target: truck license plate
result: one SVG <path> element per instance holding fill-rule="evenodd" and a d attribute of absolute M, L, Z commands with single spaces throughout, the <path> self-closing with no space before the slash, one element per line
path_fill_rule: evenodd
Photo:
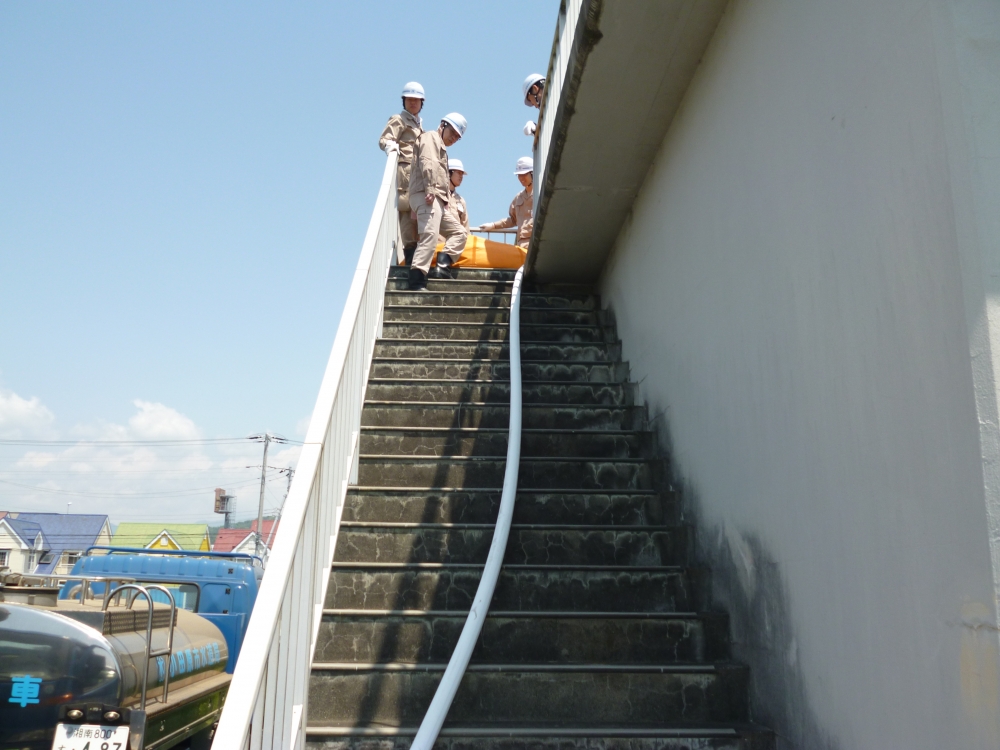
<path fill-rule="evenodd" d="M 128 750 L 129 726 L 85 725 L 59 723 L 56 727 L 55 735 L 52 746 L 52 750 Z"/>

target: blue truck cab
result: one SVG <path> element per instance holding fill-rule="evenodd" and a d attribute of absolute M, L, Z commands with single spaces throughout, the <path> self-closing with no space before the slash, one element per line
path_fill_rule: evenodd
<path fill-rule="evenodd" d="M 240 553 L 221 553 L 96 546 L 88 549 L 71 570 L 71 575 L 120 576 L 133 579 L 140 584 L 160 584 L 171 590 L 178 607 L 196 613 L 218 627 L 227 642 L 229 658 L 226 670 L 231 675 L 235 667 L 257 595 L 263 570 L 258 557 Z M 80 584 L 70 580 L 60 590 L 59 599 L 74 597 Z M 90 587 L 95 595 L 103 595 L 103 583 L 95 583 Z M 154 599 L 162 597 L 166 604 L 166 598 L 154 591 Z"/>

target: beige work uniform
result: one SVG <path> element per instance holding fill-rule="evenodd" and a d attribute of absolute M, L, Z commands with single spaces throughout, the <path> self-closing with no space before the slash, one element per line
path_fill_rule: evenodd
<path fill-rule="evenodd" d="M 399 213 L 400 234 L 404 247 L 416 243 L 418 239 L 416 222 L 412 217 L 408 197 L 408 193 L 414 145 L 419 135 L 423 132 L 421 119 L 405 110 L 390 118 L 379 140 L 379 146 L 384 152 L 390 142 L 396 143 L 399 149 L 399 156 L 397 168 L 397 209 Z"/>
<path fill-rule="evenodd" d="M 417 268 L 426 274 L 430 269 L 439 233 L 445 237 L 445 246 L 443 251 L 456 260 L 464 249 L 467 233 L 453 211 L 448 210 L 451 194 L 451 187 L 447 164 L 447 151 L 439 132 L 435 130 L 422 133 L 415 143 L 412 169 L 409 184 L 409 199 L 411 208 L 416 212 L 419 241 L 410 268 Z M 426 194 L 434 197 L 429 205 L 425 199 Z"/>
<path fill-rule="evenodd" d="M 453 190 L 451 193 L 450 208 L 457 217 L 468 235 L 470 229 L 466 203 L 462 197 L 458 193 Z"/>
<path fill-rule="evenodd" d="M 466 204 L 463 198 L 456 192 L 452 190 L 448 208 L 456 217 L 465 229 L 467 236 L 471 231 L 469 223 Z M 438 239 L 439 244 L 445 242 L 445 238 L 439 234 Z"/>
<path fill-rule="evenodd" d="M 503 220 L 482 225 L 482 230 L 490 230 L 517 227 L 517 245 L 525 248 L 529 247 L 533 226 L 532 210 L 533 204 L 533 194 L 524 189 L 514 197 L 509 209 L 509 215 Z"/>

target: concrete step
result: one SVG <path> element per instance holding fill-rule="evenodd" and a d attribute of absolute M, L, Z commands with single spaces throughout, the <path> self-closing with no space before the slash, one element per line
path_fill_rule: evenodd
<path fill-rule="evenodd" d="M 691 546 L 691 535 L 689 526 L 601 528 L 590 526 L 518 525 L 511 528 L 504 558 L 504 564 L 604 565 L 620 566 L 683 565 L 688 562 Z M 334 558 L 337 562 L 452 563 L 485 563 L 493 537 L 494 524 L 399 524 L 346 522 L 340 527 Z"/>
<path fill-rule="evenodd" d="M 775 737 L 770 731 L 729 722 L 725 724 L 702 723 L 696 726 L 673 727 L 660 724 L 650 726 L 582 723 L 571 727 L 543 724 L 536 726 L 503 724 L 483 725 L 445 725 L 434 745 L 434 750 L 511 750 L 523 748 L 534 750 L 775 750 Z M 417 727 L 334 727 L 317 725 L 307 728 L 307 750 L 409 750 Z"/>
<path fill-rule="evenodd" d="M 360 452 L 364 454 L 431 456 L 471 455 L 488 456 L 506 456 L 508 447 L 508 430 L 504 428 L 418 428 L 409 427 L 389 428 L 363 427 L 360 436 Z M 638 458 L 654 456 L 654 435 L 650 432 L 628 431 L 597 431 L 521 429 L 521 456 L 538 457 Z"/>
<path fill-rule="evenodd" d="M 398 291 L 385 291 L 385 305 L 443 305 L 447 306 L 510 307 L 511 294 L 495 294 L 490 291 L 478 292 L 418 292 Z M 564 294 L 522 293 L 521 302 L 521 309 L 569 308 L 585 310 L 595 310 L 600 309 L 599 299 L 593 294 Z"/>
<path fill-rule="evenodd" d="M 383 327 L 383 337 L 410 340 L 450 340 L 458 342 L 506 342 L 509 338 L 509 329 L 506 323 L 481 325 L 414 320 L 401 322 L 384 322 Z M 608 339 L 603 330 L 596 326 L 528 325 L 522 324 L 520 330 L 522 343 L 600 343 Z"/>
<path fill-rule="evenodd" d="M 543 490 L 532 491 L 522 488 L 515 497 L 513 523 L 587 524 L 608 527 L 619 526 L 672 525 L 681 521 L 681 503 L 675 492 L 667 490 L 660 492 L 652 490 L 631 492 L 578 491 L 574 493 L 555 493 Z M 500 491 L 437 491 L 359 487 L 348 489 L 342 519 L 346 522 L 447 523 L 478 523 L 495 524 L 499 509 Z"/>
<path fill-rule="evenodd" d="M 510 381 L 484 381 L 369 378 L 365 400 L 382 401 L 448 402 L 453 403 L 484 402 L 510 403 Z M 522 403 L 563 404 L 581 406 L 601 405 L 606 406 L 631 405 L 634 401 L 634 385 L 627 383 L 594 383 L 525 381 L 522 385 Z"/>
<path fill-rule="evenodd" d="M 408 305 L 386 305 L 384 309 L 384 322 L 425 321 L 460 323 L 464 325 L 508 325 L 510 312 L 507 307 L 497 307 L 441 305 L 430 305 L 425 303 Z M 520 315 L 521 324 L 566 325 L 589 325 L 594 326 L 602 324 L 600 311 L 568 308 L 549 308 L 545 309 L 523 308 Z"/>
<path fill-rule="evenodd" d="M 554 613 L 489 612 L 472 656 L 472 663 L 554 663 L 577 664 L 706 663 L 729 659 L 727 615 L 716 613 L 678 613 L 649 615 L 645 613 Z M 368 663 L 391 662 L 448 662 L 467 617 L 455 612 L 326 610 L 317 637 L 315 660 L 322 662 L 353 662 Z"/>
<path fill-rule="evenodd" d="M 683 519 L 679 497 L 667 487 L 668 467 L 659 457 L 645 408 L 638 405 L 611 319 L 587 286 L 542 287 L 526 282 L 522 299 L 523 420 L 519 483 L 505 561 L 473 658 L 436 747 L 452 750 L 625 750 L 774 750 L 774 736 L 748 724 L 748 671 L 730 662 L 727 616 L 703 611 L 709 606 L 709 572 L 691 565 L 692 529 Z M 347 493 L 310 680 L 308 746 L 314 749 L 407 749 L 451 655 L 478 586 L 494 531 L 505 468 L 510 409 L 509 312 L 512 271 L 461 269 L 456 280 L 432 280 L 426 293 L 404 291 L 406 269 L 394 268 L 388 276 L 383 334 L 376 347 L 362 418 L 357 484 Z"/>
<path fill-rule="evenodd" d="M 512 291 L 512 281 L 484 279 L 463 278 L 458 280 L 428 279 L 427 284 L 427 292 L 429 297 L 436 293 L 442 293 L 457 292 L 498 295 L 510 295 Z M 408 283 L 406 279 L 391 276 L 387 281 L 386 288 L 387 292 L 393 291 L 408 292 Z"/>
<path fill-rule="evenodd" d="M 422 357 L 404 358 L 392 358 L 380 357 L 373 360 L 370 378 L 446 379 L 457 380 L 510 380 L 510 361 L 474 359 L 443 359 L 433 360 Z M 521 376 L 523 381 L 608 382 L 624 383 L 628 381 L 628 364 L 619 362 L 615 363 L 600 361 L 569 363 L 545 361 L 521 361 Z"/>
<path fill-rule="evenodd" d="M 359 462 L 357 484 L 367 486 L 494 489 L 503 487 L 506 458 L 490 457 L 432 457 L 361 455 Z M 518 486 L 556 490 L 594 489 L 611 490 L 653 489 L 663 474 L 661 464 L 647 459 L 620 459 L 600 460 L 581 458 L 542 458 L 522 457 L 519 466 Z"/>
<path fill-rule="evenodd" d="M 435 322 L 428 320 L 414 320 L 402 322 L 383 322 L 383 337 L 414 340 L 450 340 L 470 342 L 507 341 L 509 337 L 509 328 L 507 324 L 466 324 L 443 322 Z M 610 334 L 602 327 L 590 325 L 543 325 L 522 323 L 520 327 L 520 336 L 523 343 L 543 342 L 548 343 L 587 343 L 602 342 L 610 339 Z"/>
<path fill-rule="evenodd" d="M 516 274 L 516 269 L 458 268 L 452 269 L 459 280 L 489 280 L 493 281 L 498 280 L 512 282 Z M 408 276 L 408 268 L 400 266 L 391 266 L 387 277 L 391 280 L 406 280 Z"/>
<path fill-rule="evenodd" d="M 646 665 L 522 665 L 470 664 L 448 713 L 450 723 L 558 722 L 567 724 L 732 721 L 748 721 L 748 676 L 746 667 L 734 664 L 695 665 L 659 664 L 653 662 Z M 400 664 L 315 663 L 310 680 L 308 713 L 310 725 L 341 725 L 374 724 L 394 726 L 419 724 L 442 676 L 445 664 Z"/>
<path fill-rule="evenodd" d="M 599 567 L 540 565 L 507 565 L 502 568 L 491 604 L 491 609 L 516 611 L 643 612 L 687 612 L 701 609 L 699 582 L 705 576 L 701 570 L 674 566 L 655 566 L 640 568 L 635 566 Z M 412 609 L 453 610 L 467 614 L 475 594 L 483 569 L 481 565 L 393 563 L 342 563 L 334 561 L 325 604 L 326 609 Z"/>
<path fill-rule="evenodd" d="M 428 292 L 488 292 L 496 294 L 510 294 L 513 283 L 513 274 L 507 275 L 506 270 L 492 269 L 456 269 L 457 279 L 427 279 Z M 564 295 L 575 297 L 593 295 L 593 289 L 590 285 L 570 284 L 549 284 L 539 285 L 530 281 L 525 281 L 522 286 L 522 292 L 526 294 Z M 407 270 L 396 267 L 390 270 L 386 286 L 386 291 L 407 291 Z"/>
<path fill-rule="evenodd" d="M 401 358 L 449 359 L 509 361 L 509 344 L 505 341 L 467 341 L 458 341 L 423 339 L 419 340 L 392 338 L 385 335 L 376 342 L 374 357 Z M 603 342 L 577 343 L 532 343 L 523 341 L 520 350 L 523 361 L 553 361 L 561 364 L 598 361 L 613 362 L 621 361 L 620 344 Z"/>
<path fill-rule="evenodd" d="M 361 426 L 407 427 L 455 427 L 510 428 L 509 404 L 478 402 L 453 403 L 431 402 L 410 402 L 386 400 L 366 400 L 361 417 Z M 646 423 L 646 409 L 641 406 L 576 406 L 564 404 L 525 404 L 522 409 L 522 425 L 524 429 L 624 430 L 643 428 Z"/>

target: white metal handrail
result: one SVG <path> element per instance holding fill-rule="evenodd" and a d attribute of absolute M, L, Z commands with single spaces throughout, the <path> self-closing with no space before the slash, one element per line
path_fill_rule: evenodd
<path fill-rule="evenodd" d="M 360 418 L 375 341 L 381 335 L 383 298 L 388 271 L 397 245 L 396 174 L 397 154 L 389 153 L 382 182 L 290 490 L 283 508 L 282 517 L 213 744 L 217 750 L 299 748 L 304 747 L 308 681 L 346 490 L 357 478 Z"/>
<path fill-rule="evenodd" d="M 514 244 L 513 242 L 508 240 L 507 237 L 513 235 L 516 240 L 517 228 L 488 229 L 490 230 L 472 228 L 471 233 L 478 235 L 485 235 L 485 239 L 490 239 L 493 234 L 501 235 L 501 241 L 505 244 Z"/>
<path fill-rule="evenodd" d="M 455 649 L 432 701 L 409 750 L 430 750 L 435 742 L 463 677 L 487 614 L 501 568 L 511 525 L 516 495 L 520 454 L 522 397 L 519 324 L 519 311 L 522 279 L 524 271 L 523 266 L 516 273 L 512 289 L 509 330 L 510 354 L 510 413 L 508 447 L 503 487 L 497 521 L 489 553 L 473 603 Z"/>

